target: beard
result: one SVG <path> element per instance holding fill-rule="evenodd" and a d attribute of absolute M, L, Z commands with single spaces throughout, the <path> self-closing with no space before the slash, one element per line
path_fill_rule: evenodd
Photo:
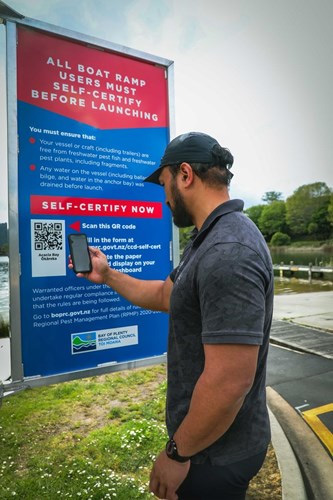
<path fill-rule="evenodd" d="M 176 184 L 175 179 L 173 179 L 171 187 L 171 191 L 173 199 L 173 208 L 169 205 L 172 213 L 173 219 L 174 224 L 179 228 L 189 227 L 193 225 L 192 217 L 188 210 L 186 206 L 183 198 Z"/>

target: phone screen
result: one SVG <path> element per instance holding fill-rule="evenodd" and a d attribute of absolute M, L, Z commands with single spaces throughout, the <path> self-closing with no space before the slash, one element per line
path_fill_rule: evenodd
<path fill-rule="evenodd" d="M 77 273 L 91 272 L 92 268 L 90 256 L 86 234 L 80 233 L 78 234 L 72 234 L 68 235 L 68 239 L 70 248 L 70 252 L 73 265 L 74 272 Z"/>

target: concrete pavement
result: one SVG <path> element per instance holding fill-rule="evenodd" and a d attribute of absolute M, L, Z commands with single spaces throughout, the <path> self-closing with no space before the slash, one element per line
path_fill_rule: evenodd
<path fill-rule="evenodd" d="M 321 329 L 328 332 L 333 332 L 333 291 L 329 291 L 327 292 L 299 293 L 295 294 L 276 295 L 274 299 L 274 319 L 279 320 L 287 320 L 300 325 Z"/>
<path fill-rule="evenodd" d="M 283 500 L 333 500 L 333 463 L 331 459 L 324 449 L 315 435 L 305 422 L 285 400 L 271 387 L 267 387 L 267 400 L 269 408 L 272 412 L 279 423 L 293 451 L 293 456 L 287 446 L 279 450 L 281 443 L 281 438 L 279 435 L 279 446 L 274 446 L 274 429 L 272 426 L 272 442 L 278 459 L 282 481 L 282 496 Z"/>
<path fill-rule="evenodd" d="M 275 395 L 277 394 L 272 388 L 267 388 L 267 400 L 268 404 L 272 438 L 271 438 L 273 447 L 276 455 L 281 476 L 282 494 L 283 500 L 308 500 L 303 477 L 298 461 L 289 441 L 283 429 L 275 415 L 270 408 L 270 406 L 274 406 L 270 403 L 275 400 Z"/>

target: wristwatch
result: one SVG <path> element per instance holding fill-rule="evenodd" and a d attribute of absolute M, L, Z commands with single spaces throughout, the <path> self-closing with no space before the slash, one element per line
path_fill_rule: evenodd
<path fill-rule="evenodd" d="M 167 442 L 166 447 L 166 453 L 169 458 L 178 462 L 183 463 L 191 459 L 190 458 L 190 457 L 181 456 L 178 454 L 176 442 L 172 438 Z"/>

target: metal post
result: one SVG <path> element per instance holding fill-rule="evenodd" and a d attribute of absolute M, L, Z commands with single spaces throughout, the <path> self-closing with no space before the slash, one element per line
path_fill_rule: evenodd
<path fill-rule="evenodd" d="M 313 281 L 312 280 L 312 264 L 310 261 L 309 265 L 308 274 L 309 282 Z"/>
<path fill-rule="evenodd" d="M 22 352 L 21 354 L 20 294 L 20 268 L 19 247 L 18 224 L 18 147 L 17 114 L 16 75 L 16 23 L 6 21 L 7 47 L 7 104 L 8 138 L 8 189 L 9 211 L 9 259 L 10 331 L 11 369 L 11 377 L 12 381 L 23 381 Z"/>

